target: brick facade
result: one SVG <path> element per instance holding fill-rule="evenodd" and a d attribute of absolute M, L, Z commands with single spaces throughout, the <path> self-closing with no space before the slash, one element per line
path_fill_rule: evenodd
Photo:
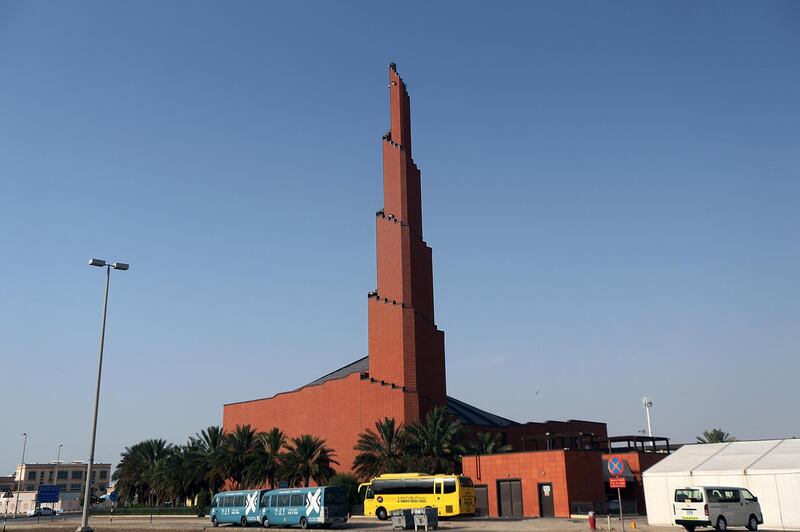
<path fill-rule="evenodd" d="M 517 479 L 521 481 L 522 489 L 522 513 L 526 516 L 540 516 L 538 484 L 551 484 L 554 504 L 555 517 L 570 517 L 571 503 L 581 501 L 599 503 L 605 500 L 603 485 L 602 462 L 599 452 L 591 451 L 575 451 L 553 450 L 549 451 L 507 453 L 491 455 L 464 457 L 462 464 L 464 474 L 471 477 L 476 486 L 484 485 L 488 488 L 489 516 L 500 516 L 498 496 L 498 481 L 509 479 Z"/>
<path fill-rule="evenodd" d="M 462 420 L 469 431 L 502 432 L 509 443 L 519 450 L 524 436 L 583 431 L 606 437 L 605 424 L 579 421 L 520 424 L 481 410 L 447 396 L 444 333 L 435 326 L 432 251 L 423 238 L 420 171 L 411 157 L 410 99 L 404 82 L 392 63 L 389 72 L 391 130 L 383 137 L 383 174 L 384 206 L 376 214 L 377 289 L 368 295 L 368 356 L 304 387 L 269 398 L 226 404 L 223 410 L 223 428 L 230 432 L 238 425 L 249 424 L 258 431 L 278 427 L 291 436 L 308 433 L 323 438 L 336 454 L 340 470 L 350 470 L 355 454 L 353 449 L 359 434 L 384 417 L 394 418 L 398 423 L 412 423 L 436 406 L 446 406 Z"/>
<path fill-rule="evenodd" d="M 627 463 L 636 480 L 629 481 L 623 499 L 636 498 L 639 504 L 638 511 L 643 515 L 645 511 L 641 472 L 667 456 L 663 453 L 648 453 L 632 452 L 605 454 L 599 451 L 574 451 L 559 449 L 547 451 L 517 452 L 489 455 L 464 457 L 462 463 L 464 474 L 472 478 L 476 486 L 486 486 L 488 494 L 488 508 L 490 516 L 500 516 L 500 504 L 498 498 L 498 482 L 506 480 L 520 480 L 522 489 L 522 514 L 529 517 L 540 517 L 539 484 L 545 483 L 552 484 L 555 517 L 568 517 L 580 507 L 586 510 L 603 508 L 611 491 L 607 489 L 604 461 L 612 457 L 619 457 Z"/>
<path fill-rule="evenodd" d="M 391 129 L 383 138 L 384 179 L 384 206 L 376 215 L 377 263 L 377 289 L 368 297 L 369 371 L 354 373 L 269 398 L 224 405 L 223 428 L 230 431 L 240 424 L 249 424 L 259 431 L 278 427 L 291 436 L 308 433 L 322 437 L 335 452 L 341 470 L 349 470 L 355 456 L 353 448 L 360 433 L 383 417 L 393 417 L 398 422 L 411 423 L 431 409 L 446 402 L 446 382 L 443 333 L 434 324 L 432 251 L 422 238 L 422 217 L 420 171 L 411 157 L 410 101 L 404 82 L 392 64 L 389 71 Z"/>

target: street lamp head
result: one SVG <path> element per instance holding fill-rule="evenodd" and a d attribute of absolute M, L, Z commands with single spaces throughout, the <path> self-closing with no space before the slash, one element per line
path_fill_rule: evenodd
<path fill-rule="evenodd" d="M 112 266 L 115 270 L 120 270 L 125 271 L 129 269 L 129 264 L 119 262 L 115 262 Z"/>
<path fill-rule="evenodd" d="M 106 262 L 104 260 L 96 259 L 95 260 L 94 258 L 89 261 L 89 265 L 92 266 L 98 267 L 102 267 L 106 266 Z"/>

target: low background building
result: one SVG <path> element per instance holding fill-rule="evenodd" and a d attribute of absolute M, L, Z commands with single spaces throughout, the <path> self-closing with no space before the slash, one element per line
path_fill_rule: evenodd
<path fill-rule="evenodd" d="M 45 506 L 66 511 L 79 510 L 86 485 L 86 475 L 87 463 L 78 461 L 71 462 L 28 463 L 17 466 L 13 477 L 0 477 L 0 487 L 8 485 L 6 489 L 10 489 L 15 496 L 9 500 L 9 512 L 13 512 L 17 495 L 18 479 L 23 479 L 20 485 L 18 513 L 23 514 L 37 506 L 36 498 L 39 486 L 57 484 L 59 488 L 60 499 L 58 503 L 46 503 Z M 97 497 L 106 495 L 108 487 L 111 481 L 111 464 L 105 463 L 95 463 L 93 467 L 90 481 L 91 493 Z M 0 511 L 5 511 L 4 506 Z"/>
<path fill-rule="evenodd" d="M 619 511 L 618 506 L 610 508 L 609 501 L 617 501 L 617 491 L 609 486 L 608 460 L 615 456 L 624 462 L 626 487 L 622 492 L 623 511 L 629 514 L 646 513 L 641 471 L 669 456 L 666 448 L 655 446 L 641 448 L 635 443 L 630 447 L 608 447 L 615 438 L 605 440 L 605 448 L 585 448 L 590 440 L 578 438 L 573 440 L 581 443 L 581 447 L 556 447 L 552 440 L 550 450 L 527 451 L 462 457 L 463 474 L 471 477 L 476 487 L 476 511 L 481 515 L 505 517 L 568 517 L 593 511 L 600 513 Z M 560 442 L 562 436 L 552 435 Z"/>
<path fill-rule="evenodd" d="M 37 491 L 39 485 L 58 484 L 61 493 L 68 493 L 73 492 L 82 494 L 85 488 L 87 463 L 78 461 L 69 462 L 31 463 L 18 465 L 15 474 L 15 478 L 22 478 L 21 491 Z M 92 469 L 91 481 L 92 493 L 98 496 L 104 494 L 111 480 L 111 464 L 95 463 Z"/>

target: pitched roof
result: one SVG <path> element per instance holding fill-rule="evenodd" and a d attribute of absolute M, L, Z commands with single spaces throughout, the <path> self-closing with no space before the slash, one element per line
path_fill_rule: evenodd
<path fill-rule="evenodd" d="M 476 425 L 488 427 L 505 427 L 518 424 L 517 422 L 483 410 L 464 402 L 449 396 L 446 396 L 446 405 L 450 413 L 457 417 L 461 422 L 467 425 Z M 329 381 L 343 378 L 354 373 L 361 373 L 368 372 L 369 368 L 369 357 L 365 356 L 355 361 L 325 375 L 303 386 L 314 386 L 322 384 Z"/>
<path fill-rule="evenodd" d="M 685 445 L 645 471 L 644 475 L 649 477 L 697 475 L 701 476 L 794 473 L 800 472 L 800 440 L 794 439 L 780 440 L 738 441 L 725 443 Z"/>
<path fill-rule="evenodd" d="M 454 415 L 463 423 L 467 425 L 477 425 L 491 427 L 505 427 L 519 424 L 514 421 L 488 412 L 449 396 L 446 397 L 448 410 Z"/>
<path fill-rule="evenodd" d="M 354 373 L 360 373 L 368 371 L 369 367 L 369 361 L 368 355 L 325 375 L 303 386 L 313 386 L 321 384 L 328 381 L 343 378 Z"/>

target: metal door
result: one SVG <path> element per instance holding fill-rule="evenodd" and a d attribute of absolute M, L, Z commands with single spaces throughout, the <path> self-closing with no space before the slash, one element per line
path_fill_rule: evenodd
<path fill-rule="evenodd" d="M 475 516 L 489 516 L 488 490 L 488 486 L 484 485 L 476 485 L 475 488 L 476 499 L 475 504 Z"/>
<path fill-rule="evenodd" d="M 522 517 L 523 513 L 522 508 L 522 489 L 520 480 L 508 480 L 504 481 L 498 481 L 498 492 L 499 514 L 502 517 Z"/>
<path fill-rule="evenodd" d="M 538 484 L 539 502 L 539 513 L 540 517 L 555 517 L 554 506 L 553 491 L 552 484 L 548 483 Z"/>

